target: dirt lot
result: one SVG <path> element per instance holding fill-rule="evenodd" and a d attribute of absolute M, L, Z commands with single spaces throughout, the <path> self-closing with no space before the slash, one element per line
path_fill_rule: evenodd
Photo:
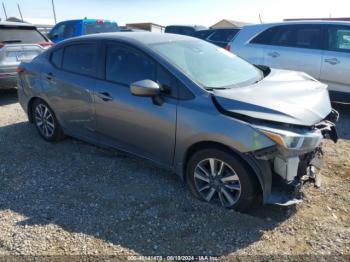
<path fill-rule="evenodd" d="M 226 257 L 231 255 L 310 254 L 350 255 L 350 106 L 340 105 L 336 106 L 342 115 L 338 126 L 341 139 L 336 145 L 329 141 L 325 143 L 325 164 L 322 173 L 323 187 L 319 189 L 310 186 L 304 187 L 305 201 L 294 208 L 261 207 L 249 214 L 243 214 L 215 207 L 192 198 L 185 187 L 175 175 L 148 162 L 119 153 L 106 150 L 72 139 L 67 139 L 59 143 L 48 143 L 39 138 L 34 127 L 28 123 L 25 115 L 17 102 L 16 93 L 0 93 L 0 255 L 18 254 L 23 255 L 97 254 L 110 255 L 213 255 Z"/>

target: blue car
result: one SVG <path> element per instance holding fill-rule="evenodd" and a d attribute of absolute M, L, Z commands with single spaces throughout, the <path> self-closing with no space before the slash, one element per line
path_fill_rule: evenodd
<path fill-rule="evenodd" d="M 99 33 L 112 32 L 116 32 L 121 31 L 117 23 L 113 21 L 100 19 L 79 19 L 77 20 L 71 20 L 63 21 L 55 25 L 52 29 L 48 35 L 49 38 L 52 42 L 57 43 L 68 38 L 91 34 Z"/>

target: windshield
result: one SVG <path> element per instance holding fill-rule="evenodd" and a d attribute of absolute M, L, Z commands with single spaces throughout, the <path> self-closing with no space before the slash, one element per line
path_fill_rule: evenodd
<path fill-rule="evenodd" d="M 85 30 L 85 34 L 105 33 L 110 32 L 115 32 L 119 31 L 119 28 L 116 23 L 105 22 L 101 23 L 93 22 L 87 22 L 85 23 L 84 24 Z"/>
<path fill-rule="evenodd" d="M 223 49 L 204 41 L 194 39 L 190 40 L 161 43 L 151 45 L 151 48 L 177 67 L 192 79 L 200 84 L 206 89 L 228 88 L 245 86 L 250 85 L 262 79 L 263 75 L 261 71 L 252 65 L 229 52 Z"/>

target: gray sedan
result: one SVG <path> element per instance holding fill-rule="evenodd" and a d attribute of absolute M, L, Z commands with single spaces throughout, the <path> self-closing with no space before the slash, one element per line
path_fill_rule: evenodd
<path fill-rule="evenodd" d="M 265 203 L 288 205 L 299 201 L 293 193 L 299 188 L 302 179 L 315 177 L 315 171 L 319 164 L 320 147 L 323 136 L 337 140 L 334 124 L 338 116 L 331 106 L 326 86 L 305 74 L 290 71 L 272 70 L 264 67 L 258 68 L 242 60 L 226 50 L 201 40 L 185 36 L 169 34 L 129 33 L 112 33 L 86 36 L 65 41 L 56 45 L 37 57 L 30 63 L 22 63 L 18 69 L 18 91 L 20 103 L 41 136 L 48 141 L 57 141 L 68 135 L 98 145 L 122 150 L 154 161 L 177 173 L 188 185 L 192 193 L 200 199 L 240 211 L 245 211 L 260 199 Z"/>

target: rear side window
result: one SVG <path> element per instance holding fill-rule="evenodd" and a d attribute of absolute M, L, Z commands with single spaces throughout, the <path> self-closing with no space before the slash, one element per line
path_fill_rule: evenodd
<path fill-rule="evenodd" d="M 35 43 L 46 42 L 46 39 L 34 28 L 26 28 L 20 27 L 18 28 L 0 27 L 0 42 L 3 43 L 21 43 L 26 44 Z"/>
<path fill-rule="evenodd" d="M 251 41 L 253 43 L 272 45 L 279 46 L 292 47 L 314 49 L 322 49 L 322 27 L 318 25 L 287 25 L 283 26 L 279 26 L 266 30 Z"/>
<path fill-rule="evenodd" d="M 51 59 L 50 59 L 52 64 L 58 68 L 61 68 L 63 56 L 63 48 L 62 48 L 60 49 L 59 49 L 55 51 L 51 54 Z"/>
<path fill-rule="evenodd" d="M 151 80 L 155 80 L 156 76 L 156 67 L 152 60 L 151 60 L 142 54 L 132 49 L 126 48 L 116 45 L 110 45 L 107 47 L 106 58 L 106 80 L 126 85 L 128 86 L 134 82 L 147 79 Z"/>
<path fill-rule="evenodd" d="M 328 33 L 328 50 L 333 51 L 343 52 L 347 52 L 350 53 L 350 27 L 342 26 L 332 26 L 334 27 L 329 27 L 327 31 Z"/>
<path fill-rule="evenodd" d="M 95 76 L 96 68 L 96 44 L 75 44 L 65 47 L 64 50 L 63 61 L 62 68 L 67 71 L 79 74 L 90 76 Z"/>
<path fill-rule="evenodd" d="M 226 30 L 216 30 L 214 34 L 210 36 L 209 40 L 216 41 L 226 42 L 230 42 L 238 32 L 239 30 L 228 29 Z"/>

